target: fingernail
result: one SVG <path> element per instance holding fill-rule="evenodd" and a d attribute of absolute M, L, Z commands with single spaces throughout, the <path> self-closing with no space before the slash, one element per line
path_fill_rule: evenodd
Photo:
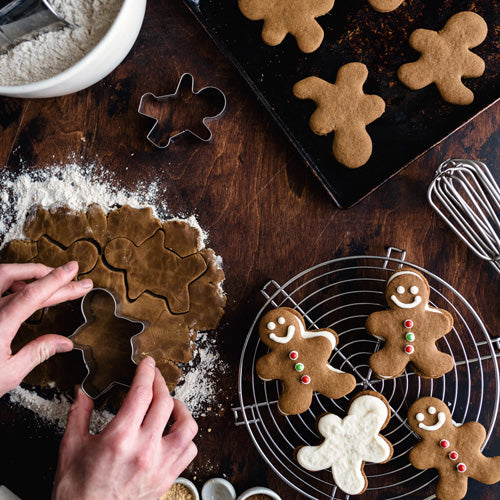
<path fill-rule="evenodd" d="M 155 366 L 155 361 L 152 357 L 148 356 L 149 357 L 144 358 L 144 362 L 150 366 L 154 368 Z"/>
<path fill-rule="evenodd" d="M 67 272 L 69 272 L 75 270 L 77 270 L 76 269 L 78 265 L 76 261 L 70 261 L 62 266 L 62 269 Z"/>
<path fill-rule="evenodd" d="M 56 346 L 56 353 L 62 353 L 67 352 L 73 349 L 73 343 L 69 340 L 65 342 L 62 342 Z"/>
<path fill-rule="evenodd" d="M 78 282 L 81 287 L 85 289 L 89 289 L 92 288 L 93 284 L 93 283 L 91 279 L 84 279 Z"/>

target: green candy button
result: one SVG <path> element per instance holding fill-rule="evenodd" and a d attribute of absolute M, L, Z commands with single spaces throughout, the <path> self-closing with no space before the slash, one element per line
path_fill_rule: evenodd
<path fill-rule="evenodd" d="M 406 337 L 405 335 L 407 341 L 412 342 L 415 340 L 415 335 L 412 333 L 410 332 L 406 334 Z"/>
<path fill-rule="evenodd" d="M 298 372 L 302 372 L 304 369 L 304 365 L 301 363 L 297 363 L 295 366 L 295 370 Z"/>

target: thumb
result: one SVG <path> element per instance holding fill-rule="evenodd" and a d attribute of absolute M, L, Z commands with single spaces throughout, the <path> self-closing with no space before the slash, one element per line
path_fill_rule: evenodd
<path fill-rule="evenodd" d="M 13 387 L 17 386 L 25 377 L 29 373 L 38 365 L 42 363 L 57 353 L 67 352 L 73 350 L 73 344 L 71 340 L 63 336 L 52 334 L 41 336 L 30 342 L 14 355 L 10 360 L 10 372 L 14 382 Z"/>
<path fill-rule="evenodd" d="M 82 437 L 89 434 L 90 418 L 94 407 L 94 403 L 92 399 L 84 393 L 79 385 L 75 390 L 76 394 L 75 399 L 68 414 L 67 426 L 65 433 L 65 440 L 69 439 L 74 436 Z"/>

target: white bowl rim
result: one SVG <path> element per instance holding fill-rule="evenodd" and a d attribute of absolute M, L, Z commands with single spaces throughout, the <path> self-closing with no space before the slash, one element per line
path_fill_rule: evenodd
<path fill-rule="evenodd" d="M 237 500 L 244 500 L 253 495 L 262 494 L 268 495 L 274 500 L 281 500 L 281 497 L 274 491 L 266 487 L 257 486 L 249 489 L 245 491 L 239 496 L 238 496 Z"/>
<path fill-rule="evenodd" d="M 212 478 L 206 481 L 203 486 L 201 491 L 202 499 L 203 500 L 207 492 L 212 485 L 216 484 L 220 484 L 224 486 L 228 492 L 231 497 L 235 500 L 236 498 L 236 492 L 233 485 L 227 480 L 223 478 L 219 478 L 215 477 L 217 478 Z"/>
<path fill-rule="evenodd" d="M 174 482 L 173 484 L 180 484 L 186 486 L 191 492 L 194 496 L 194 500 L 200 500 L 199 492 L 193 482 L 183 477 L 178 477 Z"/>
<path fill-rule="evenodd" d="M 113 36 L 116 26 L 123 14 L 126 4 L 131 2 L 134 0 L 124 0 L 117 15 L 103 38 L 83 57 L 74 64 L 65 70 L 52 77 L 27 84 L 7 86 L 0 86 L 0 95 L 4 92 L 11 92 L 15 90 L 18 93 L 22 92 L 23 93 L 45 90 L 69 79 L 73 76 L 74 73 L 78 73 L 81 66 L 85 65 L 89 58 L 93 58 L 95 53 L 102 50 L 102 46 L 106 44 L 108 39 Z"/>

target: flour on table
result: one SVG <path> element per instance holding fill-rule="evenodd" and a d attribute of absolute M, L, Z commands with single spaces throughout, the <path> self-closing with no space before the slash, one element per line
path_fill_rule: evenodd
<path fill-rule="evenodd" d="M 67 28 L 53 32 L 44 33 L 29 41 L 24 42 L 16 46 L 0 57 L 0 85 L 15 86 L 44 80 L 58 74 L 72 66 L 90 52 L 104 36 L 109 29 L 123 4 L 123 0 L 51 0 L 50 3 L 57 13 L 76 28 Z"/>
<path fill-rule="evenodd" d="M 107 213 L 121 205 L 127 204 L 135 208 L 150 206 L 154 215 L 163 220 L 170 220 L 167 206 L 158 201 L 162 198 L 159 187 L 156 183 L 140 183 L 132 190 L 116 187 L 119 181 L 98 165 L 83 165 L 73 162 L 66 165 L 58 165 L 38 171 L 29 171 L 21 174 L 0 172 L 0 249 L 12 240 L 24 238 L 23 228 L 27 217 L 37 205 L 48 209 L 64 206 L 76 211 L 85 211 L 89 205 L 96 203 Z M 205 332 L 199 332 L 197 339 L 197 349 L 194 353 L 194 360 L 184 366 L 185 379 L 177 388 L 174 396 L 183 401 L 196 417 L 207 408 L 214 405 L 217 397 L 217 378 L 221 376 L 226 367 L 221 363 L 214 339 Z M 19 387 L 10 392 L 10 401 L 15 404 L 20 404 L 64 430 L 66 423 L 66 414 L 72 402 L 65 394 L 57 394 L 49 400 L 32 391 Z M 98 432 L 111 420 L 113 414 L 106 411 L 94 411 L 91 431 Z M 201 233 L 199 244 L 200 248 L 204 248 L 207 235 L 200 227 L 195 216 L 173 219 L 182 220 L 199 229 Z M 223 263 L 219 257 L 217 263 Z"/>

